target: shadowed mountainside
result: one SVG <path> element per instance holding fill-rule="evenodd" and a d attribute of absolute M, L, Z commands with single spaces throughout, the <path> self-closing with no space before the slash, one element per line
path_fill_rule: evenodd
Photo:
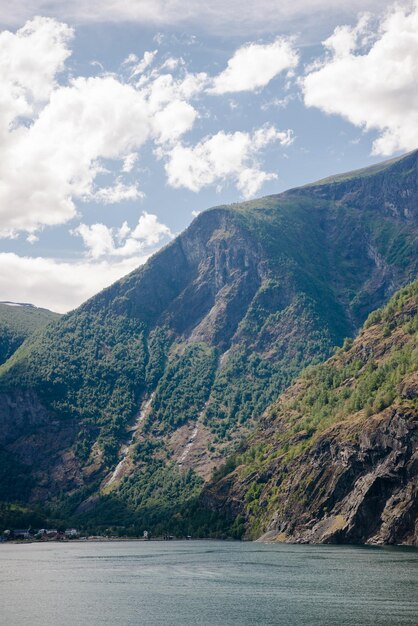
<path fill-rule="evenodd" d="M 40 308 L 27 304 L 20 304 L 9 302 L 0 302 L 0 365 L 6 361 L 20 346 L 24 340 L 38 329 L 59 318 L 59 314 L 53 312 L 46 309 Z"/>
<path fill-rule="evenodd" d="M 98 520 L 106 509 L 105 524 L 125 523 L 129 519 L 141 525 L 150 511 L 163 511 L 166 504 L 179 506 L 198 495 L 214 469 L 255 429 L 259 417 L 306 365 L 323 361 L 346 336 L 353 336 L 371 311 L 385 303 L 394 291 L 414 279 L 418 272 L 418 152 L 385 164 L 254 201 L 211 209 L 199 215 L 187 230 L 138 269 L 27 340 L 0 369 L 0 474 L 15 478 L 1 481 L 0 497 L 3 501 L 44 502 L 60 515 L 83 515 Z"/>

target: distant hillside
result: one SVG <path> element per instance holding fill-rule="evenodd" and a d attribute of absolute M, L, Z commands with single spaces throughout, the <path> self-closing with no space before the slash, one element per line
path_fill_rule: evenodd
<path fill-rule="evenodd" d="M 279 399 L 269 410 L 246 450 L 230 459 L 216 480 L 205 492 L 203 500 L 208 507 L 230 517 L 231 529 L 255 538 L 264 534 L 264 539 L 285 541 L 348 543 L 407 543 L 418 545 L 418 281 L 394 295 L 386 307 L 371 314 L 362 331 L 353 343 L 349 342 L 324 364 L 309 368 Z"/>
<path fill-rule="evenodd" d="M 20 303 L 8 302 L 0 302 L 0 364 L 4 363 L 17 349 L 21 345 L 25 339 L 38 329 L 59 318 L 59 314 L 50 311 L 46 309 L 34 307 L 33 305 Z"/>
<path fill-rule="evenodd" d="M 14 475 L 17 485 L 0 482 L 0 498 L 28 503 L 46 503 L 60 516 L 81 515 L 87 524 L 144 526 L 162 530 L 185 503 L 197 497 L 212 474 L 257 426 L 264 411 L 308 364 L 323 362 L 347 336 L 354 336 L 371 311 L 385 303 L 395 291 L 418 276 L 418 151 L 370 170 L 252 201 L 214 208 L 200 214 L 185 231 L 144 265 L 68 314 L 31 336 L 0 369 L 0 442 L 4 475 Z"/>

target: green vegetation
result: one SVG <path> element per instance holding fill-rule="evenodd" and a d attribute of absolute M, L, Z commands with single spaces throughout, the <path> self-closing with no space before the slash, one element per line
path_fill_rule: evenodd
<path fill-rule="evenodd" d="M 224 367 L 218 371 L 212 391 L 209 405 L 206 411 L 206 422 L 220 441 L 228 437 L 237 424 L 245 424 L 250 418 L 259 417 L 268 406 L 307 364 L 319 361 L 331 353 L 334 342 L 327 328 L 323 326 L 312 302 L 301 294 L 293 303 L 281 311 L 270 314 L 264 320 L 261 307 L 252 306 L 251 314 L 242 325 L 242 331 L 246 336 L 255 338 L 253 345 L 243 346 L 232 351 Z M 281 331 L 292 327 L 291 333 Z"/>
<path fill-rule="evenodd" d="M 386 306 L 372 313 L 365 324 L 363 333 L 354 342 L 350 341 L 325 363 L 307 368 L 297 381 L 269 410 L 268 420 L 273 420 L 274 433 L 270 427 L 267 438 L 261 433 L 256 434 L 251 445 L 245 450 L 231 458 L 227 463 L 214 477 L 215 482 L 237 468 L 239 480 L 248 480 L 245 502 L 246 529 L 253 537 L 260 533 L 264 522 L 279 505 L 282 481 L 286 490 L 286 477 L 299 467 L 305 454 L 330 426 L 348 421 L 357 424 L 352 435 L 361 430 L 363 422 L 390 407 L 404 406 L 418 412 L 418 389 L 409 394 L 404 394 L 404 384 L 418 369 L 418 281 L 396 293 Z M 301 483 L 288 502 L 292 501 L 294 506 L 301 507 L 309 495 L 306 485 Z M 265 492 L 265 474 L 274 465 L 274 486 Z"/>
<path fill-rule="evenodd" d="M 161 455 L 161 446 L 144 444 L 139 453 L 139 465 L 133 474 L 123 480 L 116 491 L 101 496 L 92 510 L 74 517 L 71 521 L 79 527 L 100 530 L 111 527 L 117 532 L 119 528 L 123 534 L 140 535 L 147 529 L 153 536 L 172 534 L 176 536 L 213 537 L 224 537 L 231 536 L 228 519 L 221 513 L 207 511 L 200 505 L 199 496 L 204 481 L 192 470 L 182 471 L 176 465 L 165 458 L 155 458 L 156 448 Z"/>
<path fill-rule="evenodd" d="M 4 502 L 19 501 L 23 502 L 27 500 L 35 483 L 31 473 L 32 468 L 16 459 L 14 455 L 4 450 L 0 450 L 0 501 Z"/>
<path fill-rule="evenodd" d="M 37 528 L 58 527 L 57 520 L 48 517 L 45 511 L 44 507 L 31 508 L 17 504 L 12 504 L 5 502 L 0 502 L 0 534 L 5 530 L 20 528 Z"/>
<path fill-rule="evenodd" d="M 45 325 L 58 319 L 60 315 L 47 310 L 29 306 L 16 306 L 0 303 L 0 365 L 6 361 L 19 347 L 23 341 L 38 329 L 44 327 Z"/>
<path fill-rule="evenodd" d="M 153 432 L 157 429 L 164 431 L 167 427 L 172 428 L 178 427 L 190 420 L 196 420 L 203 409 L 210 392 L 214 377 L 216 365 L 216 353 L 214 349 L 202 343 L 188 344 L 180 354 L 175 354 L 168 364 L 167 368 L 158 385 L 152 407 L 152 412 L 148 424 L 149 428 L 152 423 Z"/>
<path fill-rule="evenodd" d="M 148 339 L 148 360 L 145 372 L 145 378 L 148 389 L 151 390 L 155 388 L 164 372 L 166 366 L 170 344 L 170 335 L 167 327 L 160 327 L 158 326 L 150 332 Z"/>
<path fill-rule="evenodd" d="M 23 387 L 33 389 L 47 406 L 62 420 L 76 420 L 79 425 L 79 432 L 75 450 L 80 458 L 86 460 L 90 452 L 92 443 L 97 439 L 103 451 L 105 464 L 110 465 L 116 461 L 120 439 L 138 407 L 141 394 L 145 388 L 145 372 L 147 355 L 143 325 L 125 317 L 104 313 L 93 315 L 81 310 L 76 313 L 65 316 L 55 324 L 30 338 L 1 369 L 1 388 Z"/>

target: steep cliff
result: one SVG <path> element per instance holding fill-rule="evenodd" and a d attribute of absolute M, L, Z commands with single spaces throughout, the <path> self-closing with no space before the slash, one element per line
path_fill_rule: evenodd
<path fill-rule="evenodd" d="M 221 510 L 228 515 L 232 525 L 253 537 L 282 541 L 343 543 L 404 543 L 418 545 L 418 282 L 396 293 L 385 308 L 372 314 L 353 344 L 349 342 L 324 364 L 310 368 L 290 387 L 268 411 L 247 449 L 230 461 L 226 471 L 234 465 L 236 469 L 209 486 L 202 497 L 207 507 Z"/>

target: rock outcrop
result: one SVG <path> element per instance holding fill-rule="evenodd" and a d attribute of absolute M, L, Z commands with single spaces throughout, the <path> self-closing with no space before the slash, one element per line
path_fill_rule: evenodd
<path fill-rule="evenodd" d="M 326 363 L 309 371 L 294 383 L 265 416 L 261 428 L 252 438 L 250 447 L 235 459 L 236 469 L 208 487 L 201 498 L 205 507 L 227 512 L 231 524 L 238 518 L 246 535 L 263 540 L 319 543 L 418 544 L 418 282 L 394 297 L 383 311 L 375 313 L 352 346 L 340 351 Z"/>

